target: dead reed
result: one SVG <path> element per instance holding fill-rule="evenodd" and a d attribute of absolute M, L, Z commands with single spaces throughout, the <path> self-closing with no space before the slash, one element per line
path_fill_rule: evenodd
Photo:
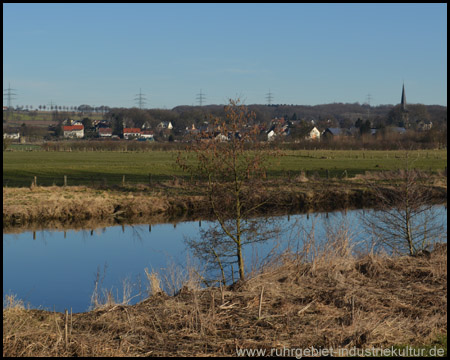
<path fill-rule="evenodd" d="M 14 298 L 3 310 L 3 356 L 235 356 L 238 349 L 249 348 L 271 349 L 316 347 L 351 348 L 389 347 L 400 344 L 419 346 L 432 343 L 438 335 L 447 334 L 447 244 L 439 244 L 429 255 L 392 257 L 371 251 L 357 255 L 352 247 L 351 236 L 344 226 L 328 232 L 327 241 L 319 243 L 312 232 L 305 233 L 304 243 L 294 251 L 290 250 L 267 261 L 261 271 L 244 282 L 238 282 L 228 287 L 200 288 L 201 278 L 196 271 L 180 273 L 176 268 L 163 279 L 157 272 L 145 270 L 149 281 L 149 298 L 135 305 L 111 303 L 86 313 L 74 314 L 66 346 L 64 340 L 64 314 L 38 310 L 27 310 Z"/>

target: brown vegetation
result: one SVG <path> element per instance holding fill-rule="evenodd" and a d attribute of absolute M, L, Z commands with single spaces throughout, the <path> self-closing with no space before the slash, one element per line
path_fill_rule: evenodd
<path fill-rule="evenodd" d="M 152 185 L 108 186 L 89 187 L 85 186 L 54 187 L 3 188 L 3 229 L 20 226 L 41 227 L 51 223 L 59 222 L 68 226 L 78 226 L 94 221 L 98 224 L 123 223 L 138 222 L 153 218 L 168 220 L 181 219 L 186 217 L 211 217 L 211 209 L 206 197 L 200 192 L 204 184 L 198 183 L 198 192 L 188 191 L 182 180 L 175 180 Z M 264 204 L 260 209 L 261 213 L 279 213 L 315 211 L 330 211 L 349 208 L 373 207 L 377 202 L 374 193 L 364 185 L 365 175 L 350 179 L 318 179 L 301 176 L 288 180 L 270 180 L 267 189 L 267 193 L 259 196 L 276 197 L 276 202 L 272 201 Z M 442 175 L 437 175 L 429 178 L 428 185 L 432 192 L 432 200 L 437 203 L 447 202 L 447 185 Z M 389 180 L 385 187 L 391 187 L 399 176 L 398 172 L 388 172 Z M 381 179 L 377 174 L 369 173 L 366 177 L 374 180 Z M 265 199 L 254 199 L 260 203 Z"/>
<path fill-rule="evenodd" d="M 245 281 L 223 288 L 200 288 L 197 280 L 190 278 L 173 297 L 160 291 L 159 280 L 154 273 L 148 274 L 150 283 L 150 297 L 134 306 L 110 303 L 89 312 L 70 315 L 40 310 L 26 310 L 21 303 L 13 299 L 3 311 L 3 356 L 235 356 L 240 349 L 266 349 L 268 355 L 272 349 L 316 347 L 314 348 L 385 348 L 400 344 L 418 346 L 431 343 L 438 335 L 446 334 L 447 320 L 447 244 L 438 245 L 430 254 L 415 257 L 407 256 L 393 258 L 371 253 L 354 257 L 346 232 L 338 232 L 332 242 L 319 249 L 313 242 L 307 244 L 300 253 L 287 253 L 266 264 L 258 274 L 253 274 Z"/>

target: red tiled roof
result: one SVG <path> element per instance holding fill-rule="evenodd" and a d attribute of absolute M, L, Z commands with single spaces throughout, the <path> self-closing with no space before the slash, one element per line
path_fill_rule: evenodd
<path fill-rule="evenodd" d="M 75 125 L 71 126 L 63 126 L 63 131 L 67 131 L 82 130 L 84 129 L 84 126 L 82 125 Z"/>
<path fill-rule="evenodd" d="M 141 131 L 141 129 L 139 128 L 124 128 L 123 131 L 124 135 L 126 133 L 140 133 Z"/>

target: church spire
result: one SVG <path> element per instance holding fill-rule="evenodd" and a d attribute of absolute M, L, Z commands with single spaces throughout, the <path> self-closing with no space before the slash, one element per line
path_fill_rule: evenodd
<path fill-rule="evenodd" d="M 401 113 L 403 125 L 406 129 L 408 129 L 410 124 L 409 123 L 408 111 L 406 107 L 406 98 L 404 84 L 403 82 L 402 94 L 401 101 Z"/>
<path fill-rule="evenodd" d="M 402 111 L 406 111 L 406 98 L 404 84 L 403 85 L 402 92 L 401 103 L 401 107 Z"/>

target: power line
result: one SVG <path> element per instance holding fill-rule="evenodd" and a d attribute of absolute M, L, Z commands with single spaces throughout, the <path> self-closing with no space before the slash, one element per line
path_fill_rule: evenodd
<path fill-rule="evenodd" d="M 271 105 L 273 98 L 271 91 L 270 93 L 270 88 L 269 91 L 266 95 L 266 98 L 268 105 Z"/>
<path fill-rule="evenodd" d="M 203 104 L 203 102 L 205 99 L 204 93 L 203 95 L 201 88 L 200 90 L 200 93 L 196 95 L 198 96 L 196 98 L 199 103 L 200 106 L 204 105 Z"/>
<path fill-rule="evenodd" d="M 18 95 L 12 91 L 16 91 L 16 89 L 12 89 L 9 83 L 8 88 L 8 89 L 3 90 L 4 94 L 3 93 L 3 98 L 7 100 L 7 105 L 8 109 L 11 109 L 12 104 L 12 100 L 13 100 L 17 99 L 13 96 Z"/>
<path fill-rule="evenodd" d="M 139 94 L 135 95 L 138 96 L 133 100 L 137 101 L 137 102 L 139 109 L 142 109 L 146 104 L 146 99 L 144 94 L 142 94 L 141 89 L 140 90 Z"/>

